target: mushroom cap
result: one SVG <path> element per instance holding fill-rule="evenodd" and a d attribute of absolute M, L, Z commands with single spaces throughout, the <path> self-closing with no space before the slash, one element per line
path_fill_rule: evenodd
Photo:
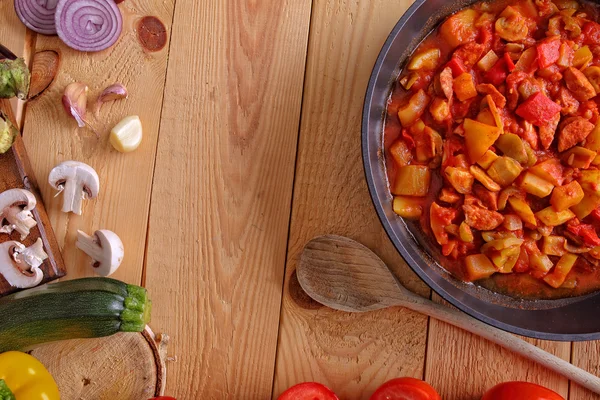
<path fill-rule="evenodd" d="M 100 187 L 99 177 L 95 170 L 90 166 L 84 163 L 76 161 L 65 161 L 53 168 L 49 175 L 48 182 L 55 189 L 59 191 L 66 180 L 74 179 L 83 184 L 85 192 L 87 193 L 88 198 L 94 198 L 98 195 Z"/>
<path fill-rule="evenodd" d="M 5 208 L 10 207 L 16 204 L 25 204 L 24 210 L 29 211 L 36 207 L 37 202 L 35 197 L 30 191 L 23 189 L 11 189 L 6 191 L 5 191 L 0 194 L 0 217 L 2 214 L 2 212 Z"/>
<path fill-rule="evenodd" d="M 38 268 L 32 268 L 31 271 L 23 271 L 15 262 L 10 253 L 12 248 L 23 249 L 24 247 L 21 243 L 14 241 L 10 241 L 0 244 L 0 273 L 11 286 L 22 289 L 36 286 L 43 280 L 43 271 Z"/>

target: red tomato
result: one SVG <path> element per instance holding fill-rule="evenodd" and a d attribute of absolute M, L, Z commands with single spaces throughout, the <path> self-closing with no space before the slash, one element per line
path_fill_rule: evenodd
<path fill-rule="evenodd" d="M 295 385 L 288 389 L 279 396 L 277 400 L 340 400 L 329 388 L 319 383 L 313 382 L 306 382 Z"/>
<path fill-rule="evenodd" d="M 483 396 L 481 400 L 512 400 L 516 399 L 523 400 L 565 400 L 564 398 L 555 392 L 542 386 L 525 382 L 505 382 L 495 386 L 486 392 Z"/>
<path fill-rule="evenodd" d="M 442 400 L 433 387 L 421 380 L 408 377 L 404 377 L 391 380 L 385 383 L 376 390 L 370 398 L 370 400 Z"/>

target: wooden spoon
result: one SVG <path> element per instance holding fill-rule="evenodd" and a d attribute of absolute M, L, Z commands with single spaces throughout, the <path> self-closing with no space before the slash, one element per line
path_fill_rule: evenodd
<path fill-rule="evenodd" d="M 402 286 L 381 259 L 365 246 L 351 239 L 333 235 L 316 237 L 306 245 L 301 255 L 297 270 L 297 278 L 304 291 L 312 298 L 322 304 L 334 309 L 349 312 L 365 312 L 395 306 L 402 306 L 438 319 L 480 336 L 536 362 L 596 393 L 600 394 L 600 378 L 509 333 L 486 324 L 455 309 L 438 304 L 414 294 Z"/>

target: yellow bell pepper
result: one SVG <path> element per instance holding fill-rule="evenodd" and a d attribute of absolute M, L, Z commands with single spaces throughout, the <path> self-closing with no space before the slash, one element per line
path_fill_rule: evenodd
<path fill-rule="evenodd" d="M 60 397 L 57 385 L 50 373 L 47 371 L 43 364 L 33 357 L 25 353 L 11 351 L 0 354 L 0 378 L 12 392 L 16 400 L 60 400 Z M 5 398 L 9 399 L 12 397 L 8 396 Z"/>

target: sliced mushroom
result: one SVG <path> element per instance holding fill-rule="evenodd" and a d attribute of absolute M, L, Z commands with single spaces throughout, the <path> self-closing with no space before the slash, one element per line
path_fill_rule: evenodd
<path fill-rule="evenodd" d="M 10 189 L 0 194 L 0 223 L 6 221 L 7 225 L 0 226 L 0 233 L 6 233 L 10 234 L 15 230 L 21 234 L 21 240 L 24 240 L 29 234 L 31 229 L 37 225 L 37 224 L 31 212 L 35 207 L 37 202 L 35 196 L 29 191 L 22 189 Z"/>
<path fill-rule="evenodd" d="M 82 200 L 96 198 L 99 192 L 99 178 L 95 170 L 88 165 L 80 162 L 72 161 L 66 161 L 56 166 L 51 172 L 49 176 L 49 182 L 52 187 L 59 191 L 58 195 L 63 191 L 63 202 L 62 211 L 67 213 L 72 212 L 81 216 L 81 206 Z"/>
<path fill-rule="evenodd" d="M 0 244 L 0 273 L 11 286 L 22 289 L 34 287 L 38 285 L 43 279 L 43 273 L 39 268 L 48 256 L 44 251 L 41 238 L 36 243 L 30 247 L 26 248 L 23 244 L 15 241 L 11 241 Z"/>
<path fill-rule="evenodd" d="M 97 230 L 92 237 L 81 231 L 78 231 L 78 238 L 76 244 L 77 247 L 92 258 L 92 266 L 97 274 L 104 277 L 109 276 L 117 270 L 123 261 L 124 255 L 124 247 L 122 241 L 114 232 L 107 230 Z"/>

